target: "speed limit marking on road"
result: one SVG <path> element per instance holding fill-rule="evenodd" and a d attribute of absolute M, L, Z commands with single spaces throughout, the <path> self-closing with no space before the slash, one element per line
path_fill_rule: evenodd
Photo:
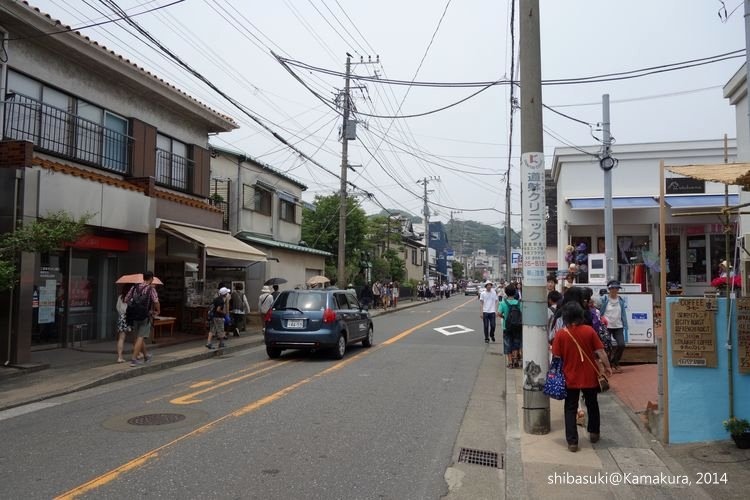
<path fill-rule="evenodd" d="M 434 328 L 434 330 L 444 335 L 448 336 L 465 333 L 475 331 L 462 325 L 451 325 L 438 328 Z"/>

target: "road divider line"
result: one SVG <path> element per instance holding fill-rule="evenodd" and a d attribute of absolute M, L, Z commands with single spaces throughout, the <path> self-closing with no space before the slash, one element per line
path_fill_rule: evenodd
<path fill-rule="evenodd" d="M 108 484 L 125 474 L 141 467 L 151 460 L 158 457 L 160 453 L 191 437 L 198 436 L 205 433 L 224 421 L 246 415 L 283 398 L 306 384 L 339 370 L 353 363 L 366 355 L 380 350 L 406 337 L 419 329 L 437 321 L 463 307 L 470 302 L 466 302 L 437 316 L 408 329 L 385 341 L 335 364 L 316 374 L 299 381 L 203 425 L 128 462 L 65 492 L 55 497 L 55 500 L 71 500 Z M 274 366 L 280 366 L 293 360 L 276 362 Z M 255 373 L 272 369 L 273 366 L 259 370 Z M 186 396 L 196 395 L 207 390 L 196 392 Z M 238 378 L 248 378 L 250 374 Z"/>
<path fill-rule="evenodd" d="M 211 392 L 226 386 L 234 384 L 270 370 L 271 370 L 292 362 L 294 360 L 288 360 L 284 361 L 276 362 L 273 365 L 265 367 L 243 375 L 217 383 L 203 389 L 189 393 L 179 397 L 170 400 L 170 404 L 181 405 L 195 404 L 203 401 L 200 399 L 196 399 L 197 396 Z M 211 381 L 208 382 L 210 385 Z"/>

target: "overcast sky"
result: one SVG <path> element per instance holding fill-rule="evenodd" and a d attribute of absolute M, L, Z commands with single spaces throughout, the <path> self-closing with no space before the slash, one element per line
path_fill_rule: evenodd
<path fill-rule="evenodd" d="M 340 172 L 339 115 L 289 74 L 270 54 L 271 48 L 282 56 L 336 72 L 343 72 L 347 51 L 358 59 L 379 56 L 380 64 L 354 65 L 354 75 L 378 75 L 392 79 L 457 83 L 491 81 L 511 76 L 510 0 L 189 0 L 133 18 L 151 34 L 298 147 L 334 172 Z M 429 183 L 432 221 L 454 218 L 476 220 L 501 227 L 505 205 L 504 173 L 508 170 L 509 87 L 495 86 L 461 104 L 423 117 L 402 119 L 360 117 L 357 141 L 350 141 L 350 164 L 362 166 L 348 176 L 355 185 L 374 194 L 381 205 L 421 214 L 423 188 L 416 181 L 426 177 L 440 177 Z M 540 0 L 543 79 L 573 78 L 637 69 L 716 55 L 745 48 L 742 0 L 568 0 Z M 722 96 L 721 86 L 742 66 L 743 58 L 693 68 L 616 82 L 543 87 L 543 103 L 591 124 L 601 121 L 601 95 L 610 93 L 612 133 L 618 144 L 715 138 L 735 135 L 734 110 Z M 304 200 L 338 191 L 339 180 L 285 148 L 226 101 L 116 23 L 83 30 L 88 35 L 240 122 L 240 130 L 211 138 L 215 145 L 242 150 L 303 181 L 308 187 Z M 440 88 L 399 86 L 355 81 L 354 104 L 360 112 L 378 115 L 417 114 L 443 107 L 476 92 L 477 88 Z M 113 15 L 100 0 L 29 0 L 31 4 L 72 26 L 83 26 Z M 567 143 L 581 146 L 595 144 L 590 127 L 544 111 L 545 151 L 549 165 L 554 148 Z M 329 102 L 343 85 L 342 77 L 297 69 L 300 78 Z M 520 210 L 518 168 L 520 117 L 516 112 L 511 163 L 512 213 Z M 131 15 L 175 0 L 118 0 Z M 361 198 L 368 213 L 381 210 L 377 205 Z M 513 227 L 520 228 L 520 218 L 513 217 Z M 519 45 L 516 13 L 515 44 Z"/>

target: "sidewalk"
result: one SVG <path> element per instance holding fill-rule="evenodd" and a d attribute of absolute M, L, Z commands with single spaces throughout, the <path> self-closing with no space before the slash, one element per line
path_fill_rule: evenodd
<path fill-rule="evenodd" d="M 545 435 L 530 435 L 523 431 L 523 373 L 519 370 L 508 370 L 514 374 L 507 376 L 508 412 L 518 412 L 517 428 L 508 428 L 506 435 L 520 437 L 520 458 L 522 467 L 516 467 L 524 481 L 507 482 L 525 491 L 506 491 L 507 498 L 567 498 L 579 500 L 585 498 L 669 499 L 746 498 L 750 487 L 750 450 L 738 450 L 731 441 L 688 445 L 663 445 L 644 429 L 641 415 L 649 401 L 656 402 L 657 365 L 632 365 L 623 367 L 624 373 L 615 375 L 610 379 L 612 390 L 599 396 L 601 416 L 601 440 L 595 444 L 590 444 L 585 427 L 579 427 L 579 452 L 568 452 L 564 434 L 563 401 L 550 400 L 551 432 Z M 662 484 L 666 481 L 681 482 L 684 476 L 690 485 Z M 708 479 L 717 484 L 699 485 L 700 479 Z M 722 482 L 724 472 L 726 481 Z"/>
<path fill-rule="evenodd" d="M 147 344 L 147 349 L 154 355 L 151 362 L 130 368 L 129 363 L 116 363 L 116 340 L 84 344 L 82 348 L 60 348 L 32 352 L 32 364 L 26 369 L 0 367 L 0 411 L 125 379 L 254 347 L 263 344 L 262 332 L 258 329 L 245 331 L 239 338 L 230 336 L 226 348 L 219 350 L 208 350 L 205 346 L 206 336 L 176 334 L 174 338 L 161 338 L 157 344 Z M 401 301 L 396 309 L 370 311 L 373 317 L 428 303 L 423 301 L 414 300 L 409 302 Z M 124 358 L 129 359 L 133 344 L 126 344 Z"/>

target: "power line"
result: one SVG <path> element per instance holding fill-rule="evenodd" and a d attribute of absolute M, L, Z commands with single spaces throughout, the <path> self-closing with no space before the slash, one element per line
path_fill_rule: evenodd
<path fill-rule="evenodd" d="M 542 85 L 559 85 L 591 83 L 622 80 L 641 77 L 653 74 L 690 68 L 714 63 L 745 56 L 745 48 L 706 57 L 618 72 L 580 77 L 543 80 Z M 500 79 L 492 81 L 457 82 L 414 81 L 368 77 L 356 77 L 359 80 L 391 85 L 400 85 L 416 87 L 422 86 L 427 87 L 457 87 L 461 88 L 474 87 L 483 87 L 489 85 L 509 85 L 513 79 L 511 74 L 511 79 Z M 341 76 L 341 72 L 315 66 L 295 60 L 285 59 L 288 64 L 311 71 L 337 76 Z"/>
<path fill-rule="evenodd" d="M 107 17 L 106 20 L 76 27 L 69 27 L 65 29 L 56 31 L 40 33 L 40 34 L 21 37 L 8 38 L 8 41 L 14 41 L 38 38 L 42 37 L 49 36 L 96 27 L 115 22 L 119 20 L 123 20 L 127 17 L 134 17 L 160 10 L 183 2 L 186 0 L 175 0 L 173 2 L 155 7 L 147 10 L 114 18 Z"/>

